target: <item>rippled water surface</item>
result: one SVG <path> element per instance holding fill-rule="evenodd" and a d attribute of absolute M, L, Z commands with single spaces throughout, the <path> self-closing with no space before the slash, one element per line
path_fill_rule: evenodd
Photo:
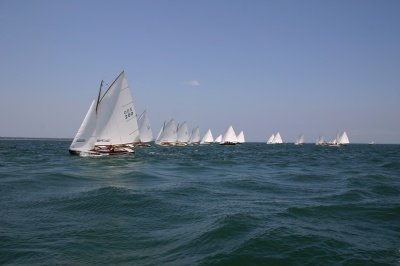
<path fill-rule="evenodd" d="M 41 140 L 0 140 L 0 264 L 51 265 L 55 264 L 204 265 L 338 265 L 400 265 L 400 145 L 351 145 L 344 147 L 321 147 L 313 145 L 296 146 L 291 144 L 271 145 L 252 143 L 234 146 L 207 145 L 203 146 L 136 148 L 136 155 L 87 158 L 68 155 L 69 141 Z"/>

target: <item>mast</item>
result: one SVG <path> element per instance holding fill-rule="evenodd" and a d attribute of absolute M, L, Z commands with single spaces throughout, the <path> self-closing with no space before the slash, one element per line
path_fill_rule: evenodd
<path fill-rule="evenodd" d="M 100 84 L 99 92 L 96 104 L 96 115 L 98 111 L 98 106 L 100 102 L 100 98 L 103 84 L 104 81 L 102 80 Z"/>

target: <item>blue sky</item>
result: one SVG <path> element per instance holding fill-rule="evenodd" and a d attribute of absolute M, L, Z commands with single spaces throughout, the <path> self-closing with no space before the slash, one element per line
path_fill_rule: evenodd
<path fill-rule="evenodd" d="M 330 139 L 339 130 L 346 130 L 351 142 L 400 143 L 400 1 L 394 1 L 183 1 L 42 1 L 0 0 L 0 136 L 33 137 L 73 137 L 98 89 L 101 80 L 112 81 L 121 70 L 125 70 L 138 114 L 147 109 L 154 133 L 157 133 L 163 121 L 175 118 L 178 122 L 186 120 L 191 127 L 199 126 L 202 134 L 210 127 L 215 137 L 231 124 L 237 132 L 243 129 L 248 141 L 265 141 L 273 132 L 280 131 L 284 141 L 292 142 L 300 132 L 305 134 L 306 141 L 313 142 L 320 134 Z"/>

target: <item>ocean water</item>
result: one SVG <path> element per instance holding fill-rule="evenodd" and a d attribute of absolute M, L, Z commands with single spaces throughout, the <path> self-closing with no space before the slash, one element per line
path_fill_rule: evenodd
<path fill-rule="evenodd" d="M 137 148 L 135 155 L 91 158 L 68 155 L 69 141 L 43 140 L 0 140 L 0 264 L 33 265 L 80 265 L 84 264 L 125 265 L 400 265 L 400 145 L 349 145 L 345 147 L 323 147 L 312 145 L 297 146 L 289 144 L 279 145 L 267 145 L 263 143 L 250 143 L 234 146 L 207 145 L 203 146 Z"/>

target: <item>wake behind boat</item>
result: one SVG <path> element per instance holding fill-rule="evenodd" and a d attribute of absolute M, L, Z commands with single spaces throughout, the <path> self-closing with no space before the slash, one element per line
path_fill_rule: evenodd
<path fill-rule="evenodd" d="M 101 83 L 99 93 L 97 99 L 93 101 L 69 149 L 69 153 L 83 156 L 98 155 L 116 155 L 133 153 L 134 152 L 132 143 L 140 141 L 136 113 L 127 80 L 123 70 L 103 94 L 102 91 L 103 80 Z"/>

